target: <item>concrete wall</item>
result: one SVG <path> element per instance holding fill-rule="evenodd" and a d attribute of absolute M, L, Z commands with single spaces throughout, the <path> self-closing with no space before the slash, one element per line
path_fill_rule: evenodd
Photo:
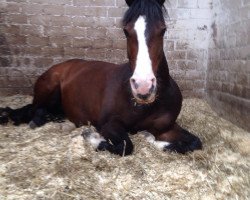
<path fill-rule="evenodd" d="M 72 58 L 94 59 L 118 63 L 127 62 L 126 53 L 126 43 L 125 38 L 121 29 L 120 20 L 127 8 L 124 0 L 11 0 L 0 0 L 0 94 L 30 93 L 35 80 L 38 76 L 53 64 Z M 184 96 L 204 97 L 206 62 L 210 23 L 210 16 L 211 0 L 170 0 L 170 4 L 165 4 L 169 11 L 170 18 L 167 19 L 168 29 L 165 40 L 165 48 L 170 65 L 171 73 L 178 82 L 182 89 Z"/>
<path fill-rule="evenodd" d="M 166 36 L 165 45 L 166 54 L 168 59 L 171 74 L 178 83 L 182 90 L 183 95 L 186 97 L 203 97 L 204 95 L 205 82 L 207 62 L 208 46 L 210 37 L 209 32 L 210 32 L 211 16 L 212 0 L 171 0 L 170 4 L 166 3 L 170 18 L 166 20 L 168 28 Z"/>
<path fill-rule="evenodd" d="M 213 0 L 212 32 L 212 35 L 209 46 L 209 55 L 207 73 L 207 98 L 214 109 L 226 118 L 250 130 L 250 53 L 250 0 Z"/>
<path fill-rule="evenodd" d="M 126 48 L 124 36 L 119 28 L 119 20 L 125 8 L 121 8 L 122 4 L 113 0 L 25 0 L 0 0 L 0 80 L 1 94 L 26 93 L 30 93 L 34 82 L 37 77 L 49 67 L 54 64 L 60 62 L 73 58 L 94 59 L 115 62 L 123 62 L 126 58 Z"/>

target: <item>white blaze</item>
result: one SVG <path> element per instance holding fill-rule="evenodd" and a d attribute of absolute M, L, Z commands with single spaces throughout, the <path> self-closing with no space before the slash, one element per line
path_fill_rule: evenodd
<path fill-rule="evenodd" d="M 163 149 L 171 144 L 171 143 L 164 141 L 157 141 L 153 135 L 151 133 L 147 132 L 140 132 L 141 136 L 142 135 L 146 138 L 147 142 L 151 143 L 152 144 L 157 148 L 161 150 L 165 150 Z"/>
<path fill-rule="evenodd" d="M 137 20 L 134 26 L 134 30 L 136 31 L 138 43 L 138 52 L 136 61 L 136 65 L 134 73 L 132 78 L 134 78 L 137 80 L 141 81 L 150 80 L 153 78 L 155 78 L 152 68 L 152 63 L 150 57 L 145 35 L 146 27 L 146 21 L 145 17 L 141 16 L 137 19 Z"/>

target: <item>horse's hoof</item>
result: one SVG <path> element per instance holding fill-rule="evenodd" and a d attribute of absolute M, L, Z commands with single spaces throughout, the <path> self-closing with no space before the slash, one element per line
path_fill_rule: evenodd
<path fill-rule="evenodd" d="M 11 111 L 12 110 L 8 107 L 4 108 L 0 108 L 0 124 L 4 125 L 8 123 L 9 121 L 9 116 Z"/>
<path fill-rule="evenodd" d="M 38 127 L 34 121 L 30 121 L 29 123 L 29 127 L 32 129 L 34 129 Z"/>
<path fill-rule="evenodd" d="M 177 141 L 172 143 L 169 145 L 164 147 L 164 151 L 170 151 L 179 153 L 184 154 L 188 152 L 192 152 L 196 150 L 201 150 L 202 148 L 202 143 L 201 141 L 197 136 L 193 141 L 189 143 L 181 141 Z"/>
<path fill-rule="evenodd" d="M 190 151 L 199 150 L 203 149 L 202 148 L 202 142 L 201 141 L 197 136 L 195 140 L 193 140 L 193 141 L 189 146 Z"/>
<path fill-rule="evenodd" d="M 120 155 L 120 156 L 124 156 L 131 155 L 133 151 L 133 145 L 126 145 L 126 144 L 123 140 L 123 142 L 116 145 L 110 144 L 110 143 L 106 141 L 102 141 L 98 146 L 96 150 L 99 151 L 106 151 L 106 150 L 113 154 Z"/>
<path fill-rule="evenodd" d="M 4 125 L 8 123 L 9 119 L 8 121 L 8 117 L 2 116 L 0 116 L 0 124 Z"/>
<path fill-rule="evenodd" d="M 108 151 L 112 148 L 111 145 L 112 144 L 110 144 L 106 141 L 102 141 L 102 143 L 101 141 L 96 149 L 98 151 L 104 151 L 108 150 Z"/>
<path fill-rule="evenodd" d="M 112 153 L 122 156 L 127 156 L 132 154 L 133 150 L 133 144 L 128 144 L 125 140 L 123 141 L 122 142 L 118 144 L 113 146 L 113 149 L 111 153 Z"/>
<path fill-rule="evenodd" d="M 11 108 L 7 107 L 5 108 L 0 108 L 0 116 L 8 116 L 12 110 Z"/>

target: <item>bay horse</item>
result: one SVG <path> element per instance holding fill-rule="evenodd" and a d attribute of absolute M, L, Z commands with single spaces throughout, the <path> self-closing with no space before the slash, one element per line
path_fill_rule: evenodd
<path fill-rule="evenodd" d="M 129 63 L 118 65 L 110 63 L 98 61 L 89 61 L 78 59 L 70 60 L 53 66 L 38 78 L 35 84 L 33 103 L 18 109 L 4 108 L 0 109 L 0 123 L 7 123 L 9 119 L 13 121 L 16 126 L 22 123 L 29 123 L 30 127 L 33 128 L 44 125 L 46 122 L 55 120 L 65 116 L 78 127 L 86 125 L 90 122 L 96 129 L 98 133 L 94 133 L 89 135 L 85 135 L 86 139 L 92 143 L 98 150 L 106 150 L 110 152 L 121 156 L 133 154 L 133 144 L 129 137 L 129 133 L 134 134 L 140 131 L 147 131 L 146 137 L 149 142 L 151 142 L 164 151 L 172 151 L 180 153 L 184 153 L 203 148 L 199 138 L 179 126 L 176 121 L 181 109 L 182 103 L 182 96 L 179 88 L 175 81 L 170 77 L 167 61 L 164 53 L 163 46 L 164 35 L 166 31 L 166 27 L 164 16 L 167 11 L 164 6 L 165 0 L 125 0 L 129 7 L 122 21 L 125 35 L 127 39 L 127 52 Z"/>

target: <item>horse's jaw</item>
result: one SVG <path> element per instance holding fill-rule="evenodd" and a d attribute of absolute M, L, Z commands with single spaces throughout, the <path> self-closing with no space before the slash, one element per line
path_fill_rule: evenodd
<path fill-rule="evenodd" d="M 152 104 L 155 100 L 157 98 L 154 97 L 152 98 L 151 98 L 145 101 L 140 99 L 135 98 L 136 103 L 140 105 L 147 105 Z"/>
<path fill-rule="evenodd" d="M 137 97 L 137 95 L 132 92 L 133 97 L 133 101 L 134 99 L 136 106 L 137 104 L 140 105 L 148 105 L 154 103 L 156 99 L 156 91 L 152 93 L 148 98 L 144 100 Z"/>

